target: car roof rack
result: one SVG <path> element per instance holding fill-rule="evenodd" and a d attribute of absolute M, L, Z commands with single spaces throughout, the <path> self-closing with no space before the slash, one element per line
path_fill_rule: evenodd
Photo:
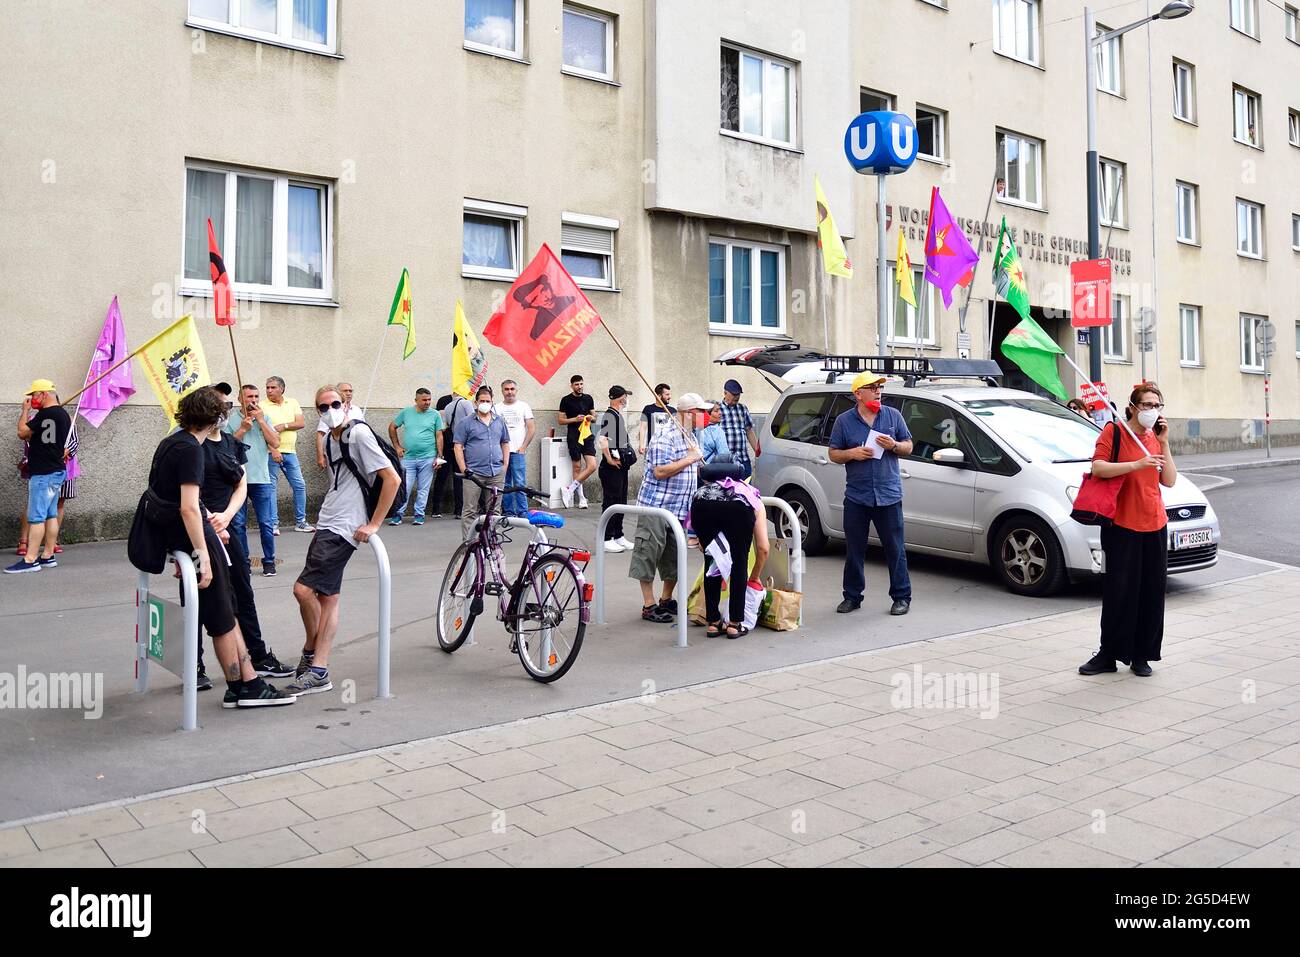
<path fill-rule="evenodd" d="M 992 386 L 999 386 L 1003 373 L 997 362 L 991 359 L 962 359 L 909 356 L 826 355 L 823 360 L 823 370 L 828 373 L 827 383 L 834 383 L 839 375 L 855 375 L 862 372 L 875 372 L 903 378 L 906 386 L 911 388 L 919 380 L 932 377 L 978 379 Z"/>

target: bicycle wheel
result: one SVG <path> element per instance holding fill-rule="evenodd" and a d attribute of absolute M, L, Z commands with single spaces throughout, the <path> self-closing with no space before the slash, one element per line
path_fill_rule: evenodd
<path fill-rule="evenodd" d="M 474 542 L 464 542 L 455 551 L 445 571 L 438 599 L 436 619 L 437 638 L 441 649 L 448 653 L 456 651 L 464 642 L 472 629 L 476 615 L 472 608 L 476 596 L 480 569 Z"/>
<path fill-rule="evenodd" d="M 532 566 L 519 596 L 512 603 L 512 613 L 520 616 L 516 623 L 517 651 L 524 669 L 537 681 L 548 683 L 561 678 L 574 663 L 581 647 L 586 627 L 581 614 L 584 603 L 581 584 L 571 565 L 560 556 L 542 557 Z M 517 609 L 521 600 L 523 604 L 522 612 Z"/>

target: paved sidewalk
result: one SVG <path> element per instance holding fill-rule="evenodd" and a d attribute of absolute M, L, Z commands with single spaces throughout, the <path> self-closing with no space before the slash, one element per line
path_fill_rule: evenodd
<path fill-rule="evenodd" d="M 0 864 L 8 866 L 742 866 L 1297 866 L 1300 854 L 1300 571 L 1283 569 L 1169 598 L 1164 660 L 1150 680 L 1122 673 L 1087 679 L 1074 672 L 1096 644 L 1095 608 L 917 643 L 377 750 L 359 757 L 279 770 L 0 831 Z M 960 673 L 978 676 L 996 696 L 964 709 L 898 700 L 900 679 Z"/>
<path fill-rule="evenodd" d="M 1274 446 L 1271 456 L 1266 456 L 1264 448 L 1213 453 L 1175 455 L 1176 463 L 1181 471 L 1234 471 L 1248 469 L 1289 466 L 1293 467 L 1300 464 L 1300 446 Z"/>

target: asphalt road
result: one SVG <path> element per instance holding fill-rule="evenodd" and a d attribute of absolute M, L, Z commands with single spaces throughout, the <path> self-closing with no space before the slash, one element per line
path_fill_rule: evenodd
<path fill-rule="evenodd" d="M 1300 566 L 1300 466 L 1281 466 L 1216 473 L 1206 469 L 1199 473 L 1230 478 L 1233 483 L 1205 493 L 1218 514 L 1222 532 L 1222 548 L 1254 557 Z"/>

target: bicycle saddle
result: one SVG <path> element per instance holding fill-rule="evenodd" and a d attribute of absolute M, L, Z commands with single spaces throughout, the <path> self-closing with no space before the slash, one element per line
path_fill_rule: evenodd
<path fill-rule="evenodd" d="M 535 526 L 557 528 L 563 528 L 565 524 L 564 518 L 560 515 L 555 513 L 532 509 L 528 511 L 528 521 L 530 525 Z"/>

